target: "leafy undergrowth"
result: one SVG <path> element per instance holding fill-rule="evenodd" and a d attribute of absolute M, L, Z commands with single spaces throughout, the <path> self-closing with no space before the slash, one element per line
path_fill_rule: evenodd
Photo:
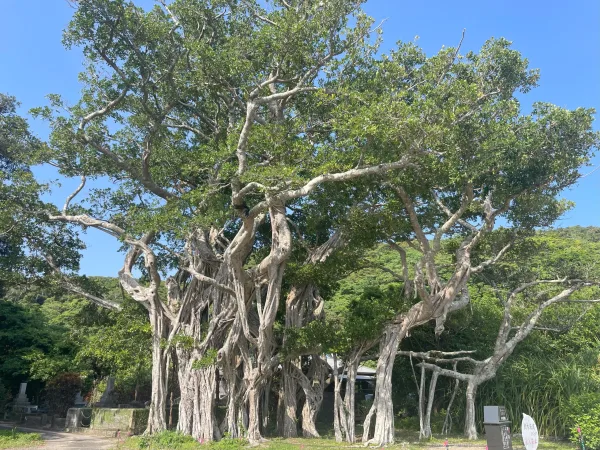
<path fill-rule="evenodd" d="M 0 430 L 0 449 L 6 449 L 29 448 L 43 445 L 43 441 L 39 433 L 26 433 L 13 430 Z"/>
<path fill-rule="evenodd" d="M 151 436 L 143 436 L 133 437 L 118 445 L 117 449 L 140 450 L 146 449 L 155 450 L 200 450 L 204 449 L 229 450 L 248 448 L 255 448 L 269 450 L 295 450 L 356 448 L 361 447 L 360 443 L 352 445 L 347 443 L 338 443 L 331 439 L 305 439 L 301 438 L 289 439 L 273 438 L 256 447 L 249 447 L 247 441 L 238 439 L 224 439 L 218 442 L 202 443 L 195 441 L 191 436 L 185 436 L 175 432 L 165 432 Z M 427 448 L 444 450 L 445 438 L 434 438 L 424 441 L 409 440 L 405 441 L 399 436 L 397 444 L 386 448 L 398 450 L 423 450 Z M 467 441 L 462 437 L 448 437 L 449 450 L 458 449 L 484 450 L 486 446 L 486 440 Z M 543 450 L 576 450 L 575 446 L 567 442 L 562 442 L 541 440 L 538 449 Z M 513 449 L 523 449 L 522 442 L 516 437 L 513 441 Z"/>

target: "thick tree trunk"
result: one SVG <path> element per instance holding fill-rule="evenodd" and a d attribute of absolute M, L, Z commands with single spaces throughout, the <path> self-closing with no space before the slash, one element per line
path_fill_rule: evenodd
<path fill-rule="evenodd" d="M 393 444 L 394 440 L 394 419 L 392 399 L 392 372 L 396 354 L 399 344 L 406 332 L 402 324 L 394 323 L 387 326 L 380 344 L 380 353 L 377 364 L 376 373 L 376 386 L 373 404 L 364 421 L 364 433 L 362 439 L 364 443 L 373 443 L 379 446 Z M 369 434 L 372 417 L 376 413 L 376 419 L 373 438 L 369 440 Z"/>
<path fill-rule="evenodd" d="M 237 352 L 241 333 L 241 317 L 235 317 L 227 338 L 217 354 L 217 360 L 221 369 L 226 392 L 227 404 L 226 416 L 223 424 L 221 428 L 223 432 L 228 432 L 231 438 L 240 438 L 245 435 L 243 428 L 245 423 L 241 413 L 245 410 L 245 403 L 242 399 L 243 395 L 242 389 L 243 383 L 243 377 L 242 368 L 239 362 L 240 356 Z"/>
<path fill-rule="evenodd" d="M 196 390 L 194 398 L 194 418 L 192 436 L 198 440 L 209 441 L 220 439 L 220 431 L 218 427 L 215 414 L 217 383 L 217 370 L 215 364 L 198 369 L 194 369 L 193 377 Z"/>
<path fill-rule="evenodd" d="M 192 434 L 194 414 L 194 389 L 193 380 L 190 373 L 189 360 L 183 352 L 178 351 L 178 377 L 180 392 L 179 412 L 178 416 L 177 431 L 185 435 L 190 435 Z"/>
<path fill-rule="evenodd" d="M 241 399 L 241 391 L 240 387 L 241 381 L 239 374 L 240 369 L 236 367 L 236 356 L 230 355 L 229 350 L 220 353 L 222 358 L 221 362 L 221 366 L 223 373 L 223 377 L 226 388 L 227 407 L 225 420 L 221 428 L 223 432 L 228 432 L 231 438 L 241 438 L 243 435 L 242 425 L 243 419 L 240 412 L 245 408 Z"/>
<path fill-rule="evenodd" d="M 272 375 L 274 368 L 274 352 L 275 348 L 273 330 L 281 295 L 281 289 L 285 267 L 291 251 L 291 234 L 286 217 L 285 205 L 279 201 L 272 201 L 269 207 L 272 234 L 271 249 L 269 256 L 262 261 L 257 269 L 265 278 L 267 282 L 267 290 L 264 305 L 260 304 L 262 299 L 257 300 L 257 309 L 260 322 L 256 341 L 256 359 L 253 364 L 247 356 L 244 364 L 252 364 L 247 377 L 249 411 L 248 418 L 248 439 L 252 445 L 263 441 L 260 430 L 260 394 L 267 378 Z M 244 307 L 241 301 L 241 295 L 238 299 L 238 305 Z M 255 339 L 246 336 L 250 342 Z"/>
<path fill-rule="evenodd" d="M 476 440 L 477 436 L 475 406 L 476 395 L 478 384 L 472 380 L 467 382 L 466 395 L 466 404 L 465 427 L 464 431 L 466 437 L 470 440 Z"/>
<path fill-rule="evenodd" d="M 284 410 L 282 428 L 282 437 L 289 438 L 297 437 L 297 427 L 298 423 L 296 411 L 297 411 L 297 393 L 298 385 L 295 377 L 294 370 L 300 370 L 290 366 L 295 363 L 291 361 L 283 364 L 282 378 L 283 388 L 283 406 Z"/>
<path fill-rule="evenodd" d="M 167 429 L 166 413 L 167 393 L 167 361 L 168 359 L 162 344 L 162 338 L 165 333 L 163 318 L 161 314 L 157 312 L 151 313 L 150 317 L 153 334 L 152 341 L 152 374 L 151 399 L 146 434 L 151 434 L 163 431 Z"/>
<path fill-rule="evenodd" d="M 237 369 L 233 370 L 225 376 L 227 387 L 227 410 L 225 419 L 222 427 L 223 433 L 228 432 L 230 438 L 241 438 L 245 436 L 248 423 L 248 417 L 246 403 L 243 399 L 241 376 L 238 376 Z"/>
<path fill-rule="evenodd" d="M 250 386 L 248 393 L 248 437 L 249 442 L 255 444 L 264 441 L 260 428 L 260 390 L 255 386 Z"/>
<path fill-rule="evenodd" d="M 339 371 L 336 354 L 333 359 L 334 363 L 333 371 L 334 383 L 334 431 L 336 442 L 342 442 L 346 433 L 347 428 L 346 425 L 346 414 L 340 414 L 343 408 L 343 401 L 341 397 L 341 378 L 342 374 Z"/>
<path fill-rule="evenodd" d="M 149 272 L 151 281 L 149 287 L 143 287 L 131 276 L 131 270 L 136 260 L 142 252 L 136 248 L 132 247 L 127 254 L 123 268 L 119 273 L 121 287 L 136 300 L 142 302 L 148 311 L 152 337 L 152 366 L 151 395 L 146 434 L 151 434 L 167 430 L 167 422 L 166 418 L 167 404 L 168 369 L 170 353 L 169 349 L 164 347 L 164 341 L 169 335 L 171 324 L 163 308 L 165 307 L 158 295 L 158 287 L 160 283 L 160 276 L 156 269 L 156 263 L 154 255 L 150 250 L 143 250 L 145 265 Z M 144 245 L 153 238 L 154 233 L 149 233 L 144 236 L 140 242 Z"/>
<path fill-rule="evenodd" d="M 432 438 L 431 423 L 431 417 L 434 400 L 435 395 L 435 391 L 439 375 L 439 371 L 433 371 L 431 381 L 430 379 L 429 393 L 426 410 L 424 421 L 423 437 L 427 439 Z"/>
<path fill-rule="evenodd" d="M 298 400 L 297 395 L 298 387 L 298 383 L 296 379 L 299 362 L 299 357 L 283 363 L 282 378 L 282 400 L 283 414 L 280 432 L 282 436 L 288 438 L 297 437 L 297 412 Z M 288 341 L 288 330 L 296 328 L 302 327 L 306 320 L 309 309 L 308 301 L 312 300 L 307 294 L 312 291 L 306 285 L 299 287 L 292 287 L 286 299 L 285 324 L 286 328 L 283 339 L 284 349 L 294 345 Z"/>
<path fill-rule="evenodd" d="M 284 363 L 283 378 L 283 404 L 284 412 L 281 431 L 283 436 L 288 437 L 296 436 L 297 392 L 297 385 L 300 384 L 304 393 L 305 401 L 302 407 L 302 434 L 306 437 L 319 437 L 315 422 L 322 403 L 325 384 L 325 378 L 328 371 L 325 363 L 318 354 L 312 354 L 308 376 L 303 374 L 298 359 Z M 286 299 L 286 306 L 285 321 L 286 331 L 295 328 L 301 328 L 314 320 L 324 320 L 323 300 L 320 296 L 318 288 L 312 283 L 292 287 Z M 322 263 L 338 248 L 344 243 L 340 232 L 336 231 L 326 242 L 310 252 L 305 264 L 313 264 Z M 284 336 L 284 348 L 289 345 L 287 332 Z"/>
<path fill-rule="evenodd" d="M 233 396 L 230 390 L 228 401 L 226 417 L 225 421 L 226 423 L 225 430 L 227 430 L 231 438 L 239 438 L 243 435 L 239 431 L 239 425 L 240 421 L 239 412 L 239 406 L 236 400 L 234 394 Z"/>
<path fill-rule="evenodd" d="M 322 397 L 319 399 L 317 394 L 309 393 L 303 406 L 302 411 L 302 433 L 304 438 L 319 438 L 320 436 L 316 428 L 316 417 L 319 411 L 322 401 Z"/>
<path fill-rule="evenodd" d="M 347 432 L 346 437 L 346 441 L 350 443 L 354 443 L 355 439 L 356 418 L 355 417 L 356 380 L 359 361 L 358 357 L 347 365 L 346 389 L 344 397 L 343 408 L 346 415 Z"/>
<path fill-rule="evenodd" d="M 302 433 L 304 437 L 317 438 L 320 436 L 316 428 L 316 418 L 322 404 L 325 385 L 325 378 L 328 372 L 328 368 L 326 364 L 319 355 L 311 355 L 311 364 L 308 378 L 302 374 L 301 383 L 305 396 L 305 401 L 302 410 Z"/>
<path fill-rule="evenodd" d="M 337 419 L 339 424 L 339 430 L 336 430 L 336 439 L 340 442 L 344 440 L 350 443 L 354 443 L 355 439 L 356 417 L 356 405 L 355 401 L 356 395 L 356 381 L 358 366 L 362 353 L 352 355 L 350 361 L 346 366 L 346 387 L 343 400 L 341 396 L 341 373 L 336 378 L 334 405 L 334 419 Z"/>

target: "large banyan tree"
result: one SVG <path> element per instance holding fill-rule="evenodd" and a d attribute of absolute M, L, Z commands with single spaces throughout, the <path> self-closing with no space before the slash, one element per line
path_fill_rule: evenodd
<path fill-rule="evenodd" d="M 412 44 L 402 44 L 388 55 L 376 54 L 379 29 L 360 9 L 360 1 L 163 0 L 149 11 L 122 0 L 80 0 L 64 36 L 65 46 L 84 50 L 81 98 L 71 106 L 51 95 L 51 106 L 36 111 L 51 123 L 52 136 L 42 158 L 68 177 L 81 177 L 81 183 L 60 209 L 47 205 L 47 220 L 83 228 L 94 227 L 121 241 L 126 252 L 119 278 L 123 289 L 147 309 L 153 333 L 152 397 L 147 432 L 166 429 L 167 367 L 175 358 L 180 395 L 178 430 L 202 439 L 219 439 L 225 432 L 260 442 L 268 387 L 275 371 L 291 376 L 313 401 L 304 421 L 313 421 L 320 399 L 309 376 L 323 384 L 323 365 L 318 344 L 307 350 L 311 367 L 307 373 L 297 361 L 301 355 L 283 356 L 275 327 L 278 311 L 285 310 L 287 328 L 302 327 L 322 314 L 317 277 L 302 279 L 296 284 L 285 283 L 286 263 L 292 258 L 317 269 L 330 255 L 352 242 L 352 234 L 367 233 L 372 242 L 388 242 L 406 260 L 403 247 L 409 245 L 422 253 L 418 264 L 397 275 L 404 285 L 405 304 L 385 328 L 380 344 L 375 401 L 367 419 L 363 439 L 383 444 L 393 442 L 393 415 L 390 392 L 392 364 L 400 341 L 415 326 L 435 319 L 440 333 L 447 314 L 467 303 L 466 287 L 470 276 L 501 258 L 511 247 L 508 238 L 491 259 L 476 258 L 477 249 L 499 219 L 522 230 L 551 224 L 566 208 L 556 195 L 575 181 L 595 142 L 589 109 L 571 111 L 539 103 L 528 117 L 521 114 L 516 95 L 534 88 L 539 76 L 505 40 L 489 40 L 478 54 L 459 55 L 459 48 L 447 48 L 429 59 Z M 462 235 L 451 271 L 437 267 L 442 239 Z M 86 292 L 63 274 L 68 287 L 109 308 L 120 306 Z M 296 389 L 280 389 L 287 410 L 294 410 Z M 226 398 L 226 418 L 216 421 L 216 397 Z M 321 216 L 326 217 L 321 230 L 303 226 Z M 306 434 L 315 435 L 314 425 L 302 423 Z M 375 418 L 374 434 L 369 432 L 371 419 Z"/>

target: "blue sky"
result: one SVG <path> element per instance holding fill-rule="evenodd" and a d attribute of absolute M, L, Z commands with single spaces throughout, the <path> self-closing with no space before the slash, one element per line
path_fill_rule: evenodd
<path fill-rule="evenodd" d="M 600 0 L 503 0 L 406 2 L 393 0 L 370 0 L 365 3 L 365 10 L 379 21 L 384 20 L 384 51 L 394 47 L 397 40 L 408 41 L 418 36 L 418 43 L 429 55 L 436 52 L 443 46 L 455 46 L 459 41 L 463 28 L 467 30 L 462 50 L 477 50 L 489 37 L 504 37 L 514 42 L 514 47 L 530 60 L 531 67 L 542 69 L 540 86 L 522 99 L 524 112 L 534 101 L 547 101 L 566 108 L 587 107 L 600 107 Z M 0 91 L 16 96 L 22 104 L 21 111 L 25 114 L 29 108 L 45 104 L 45 95 L 58 92 L 73 103 L 77 100 L 79 89 L 77 74 L 82 68 L 81 54 L 77 49 L 68 51 L 61 46 L 61 35 L 73 11 L 66 0 L 2 0 L 2 14 L 0 18 Z M 583 178 L 577 186 L 564 193 L 564 197 L 576 202 L 576 207 L 559 222 L 558 226 L 583 225 L 600 225 L 600 210 L 598 203 L 600 192 L 600 169 Z M 81 272 L 90 275 L 115 276 L 123 261 L 117 253 L 118 245 L 113 239 L 91 229 L 85 237 L 88 246 L 82 262 Z M 50 199 L 60 205 L 77 184 L 79 180 L 61 180 L 62 187 L 54 189 Z M 32 130 L 44 139 L 49 131 L 44 123 L 31 120 Z M 52 171 L 40 170 L 39 175 L 44 178 L 56 178 Z M 582 169 L 587 174 L 600 164 L 600 157 L 595 157 L 593 167 Z M 143 0 L 141 4 L 150 5 L 152 0 Z"/>

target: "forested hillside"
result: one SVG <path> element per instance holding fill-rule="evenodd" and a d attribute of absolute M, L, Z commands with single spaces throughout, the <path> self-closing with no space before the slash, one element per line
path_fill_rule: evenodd
<path fill-rule="evenodd" d="M 3 356 L 0 361 L 1 391 L 16 393 L 20 382 L 29 381 L 28 393 L 36 404 L 48 406 L 44 388 L 47 382 L 67 373 L 76 373 L 82 377 L 83 383 L 81 390 L 83 394 L 92 395 L 111 374 L 117 378 L 116 388 L 123 403 L 134 399 L 137 391 L 141 401 L 149 399 L 150 359 L 148 354 L 150 343 L 149 324 L 143 310 L 138 304 L 123 295 L 115 279 L 94 277 L 91 281 L 108 296 L 120 302 L 124 307 L 118 314 L 99 307 L 82 298 L 54 286 L 43 283 L 29 286 L 19 285 L 9 288 L 0 301 L 0 338 Z"/>

